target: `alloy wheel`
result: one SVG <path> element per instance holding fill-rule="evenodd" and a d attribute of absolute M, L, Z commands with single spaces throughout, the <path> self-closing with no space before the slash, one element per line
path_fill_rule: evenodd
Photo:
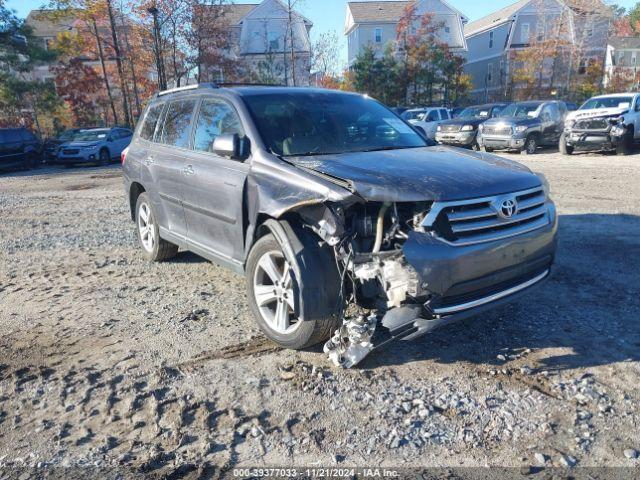
<path fill-rule="evenodd" d="M 260 258 L 256 267 L 253 280 L 253 288 L 255 300 L 261 315 L 268 327 L 280 334 L 289 334 L 298 328 L 302 324 L 294 315 L 293 281 L 291 274 L 291 267 L 280 251 L 269 251 Z"/>
<path fill-rule="evenodd" d="M 145 250 L 149 252 L 153 251 L 155 244 L 155 229 L 153 216 L 150 208 L 147 203 L 142 203 L 139 208 L 138 217 L 138 225 L 141 242 Z"/>

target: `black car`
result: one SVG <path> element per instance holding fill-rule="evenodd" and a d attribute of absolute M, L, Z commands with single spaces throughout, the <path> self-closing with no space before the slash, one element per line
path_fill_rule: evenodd
<path fill-rule="evenodd" d="M 217 88 L 213 85 L 199 85 L 159 93 L 150 103 L 123 158 L 124 184 L 142 255 L 151 261 L 170 260 L 181 247 L 245 275 L 249 305 L 260 328 L 278 345 L 300 349 L 326 340 L 325 351 L 336 364 L 352 367 L 373 349 L 396 339 L 413 339 L 443 325 L 466 318 L 509 299 L 548 278 L 555 254 L 557 218 L 545 181 L 523 165 L 491 155 L 440 146 L 431 146 L 408 124 L 370 96 L 319 89 L 268 87 Z"/>
<path fill-rule="evenodd" d="M 507 105 L 503 103 L 495 103 L 468 107 L 458 114 L 454 119 L 443 122 L 437 127 L 435 139 L 438 143 L 448 145 L 459 146 L 478 150 L 477 134 L 479 125 L 492 118 L 496 117 Z"/>
<path fill-rule="evenodd" d="M 31 132 L 25 128 L 4 128 L 0 130 L 0 168 L 11 167 L 21 167 L 27 169 L 33 168 L 38 162 L 41 157 L 42 148 L 39 139 Z"/>
<path fill-rule="evenodd" d="M 488 152 L 495 150 L 513 150 L 528 154 L 534 154 L 540 146 L 557 146 L 561 135 L 564 129 L 564 120 L 567 114 L 567 108 L 565 102 L 552 100 L 554 101 L 530 101 L 514 103 L 505 108 L 498 117 L 491 119 L 480 125 L 479 130 L 479 144 Z"/>
<path fill-rule="evenodd" d="M 66 143 L 74 140 L 76 136 L 85 129 L 75 128 L 64 131 L 61 135 L 56 138 L 49 138 L 45 140 L 44 145 L 44 160 L 47 162 L 53 162 L 57 157 L 59 149 L 62 145 Z"/>

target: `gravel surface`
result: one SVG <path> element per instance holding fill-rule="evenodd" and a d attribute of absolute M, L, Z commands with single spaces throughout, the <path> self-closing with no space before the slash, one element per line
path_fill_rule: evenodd
<path fill-rule="evenodd" d="M 557 266 L 551 281 L 513 304 L 437 332 L 412 343 L 399 343 L 367 358 L 359 368 L 347 371 L 334 369 L 318 348 L 305 352 L 282 351 L 261 337 L 247 307 L 243 278 L 186 252 L 165 264 L 147 264 L 138 252 L 118 168 L 48 169 L 0 175 L 0 465 L 114 467 L 146 474 L 215 474 L 233 465 L 360 466 L 559 466 L 640 466 L 640 155 L 628 157 L 543 153 L 533 156 L 510 156 L 547 175 L 560 213 L 560 245 Z"/>

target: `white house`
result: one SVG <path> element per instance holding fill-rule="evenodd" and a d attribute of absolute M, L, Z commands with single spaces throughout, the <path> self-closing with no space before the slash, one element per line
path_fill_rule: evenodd
<path fill-rule="evenodd" d="M 611 17 L 609 8 L 598 1 L 590 3 L 587 9 L 582 1 L 582 8 L 577 7 L 578 2 L 571 0 L 520 0 L 511 5 L 473 22 L 468 23 L 465 27 L 465 36 L 468 49 L 465 72 L 473 78 L 473 96 L 476 101 L 483 101 L 503 99 L 507 88 L 510 84 L 513 67 L 510 61 L 512 53 L 529 47 L 532 43 L 553 39 L 566 42 L 574 52 L 579 52 L 578 65 L 574 65 L 579 74 L 583 75 L 589 62 L 604 60 Z M 546 70 L 542 73 L 544 83 L 548 83 L 552 73 Z M 568 82 L 569 65 L 564 63 L 564 81 Z M 562 78 L 557 78 L 557 73 L 554 78 L 555 86 L 562 88 Z"/>
<path fill-rule="evenodd" d="M 638 76 L 640 64 L 640 38 L 636 37 L 611 37 L 608 43 L 605 67 L 605 87 L 617 78 L 620 81 L 614 83 L 626 85 L 629 90 L 637 90 L 639 87 L 639 76 Z"/>
<path fill-rule="evenodd" d="M 311 43 L 310 33 L 313 23 L 298 12 L 289 10 L 286 2 L 279 0 L 264 0 L 258 4 L 244 4 L 238 3 L 208 8 L 221 9 L 216 14 L 219 20 L 229 30 L 229 54 L 232 60 L 240 60 L 255 73 L 264 76 L 269 76 L 281 83 L 289 85 L 305 86 L 309 85 Z M 208 69 L 213 72 L 214 81 L 226 80 L 218 77 L 221 73 L 216 71 L 216 65 L 209 65 Z"/>
<path fill-rule="evenodd" d="M 397 38 L 397 26 L 404 13 L 410 1 L 358 1 L 348 2 L 345 25 L 345 34 L 348 39 L 348 62 L 351 67 L 357 56 L 369 45 L 381 56 L 388 43 L 396 44 Z M 427 13 L 433 14 L 433 23 L 442 26 L 438 34 L 441 40 L 445 42 L 455 51 L 463 53 L 467 50 L 464 34 L 464 25 L 468 20 L 463 14 L 443 0 L 416 0 L 416 16 L 420 17 Z"/>

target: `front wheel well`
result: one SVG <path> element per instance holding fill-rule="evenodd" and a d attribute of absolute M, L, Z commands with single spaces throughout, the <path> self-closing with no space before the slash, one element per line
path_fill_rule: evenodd
<path fill-rule="evenodd" d="M 132 221 L 135 221 L 135 216 L 136 214 L 135 210 L 138 198 L 142 193 L 146 192 L 145 188 L 139 183 L 133 182 L 130 187 L 129 192 L 129 200 L 131 216 Z"/>

